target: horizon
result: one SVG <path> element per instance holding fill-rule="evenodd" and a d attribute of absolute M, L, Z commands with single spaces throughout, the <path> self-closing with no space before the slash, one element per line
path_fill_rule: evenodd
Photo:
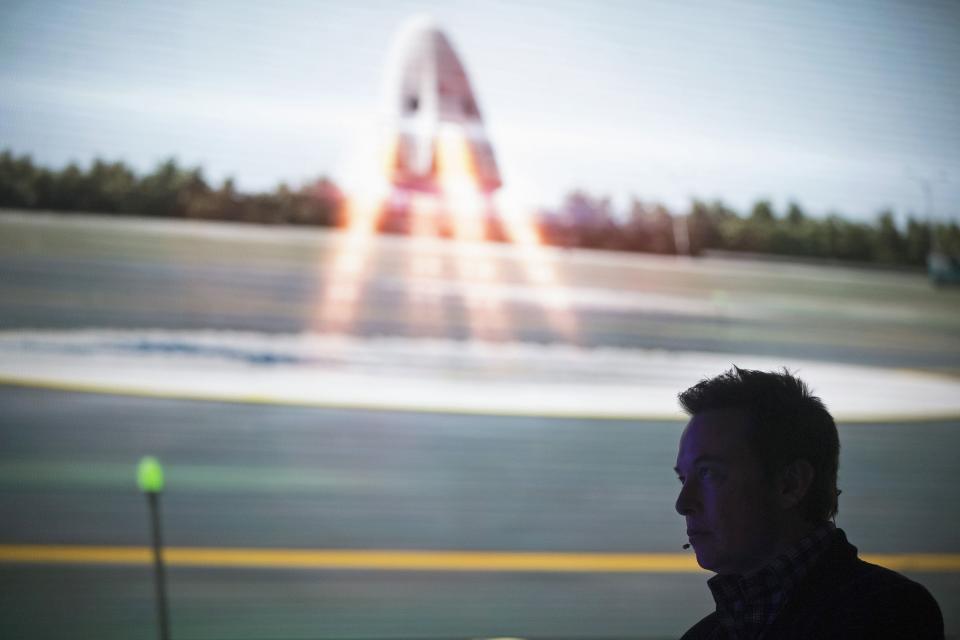
<path fill-rule="evenodd" d="M 663 207 L 670 216 L 687 216 L 697 203 L 710 207 L 719 206 L 742 218 L 748 218 L 756 205 L 769 204 L 776 220 L 786 219 L 790 205 L 796 205 L 806 217 L 817 220 L 835 217 L 852 222 L 876 225 L 881 216 L 891 214 L 898 230 L 904 231 L 909 220 L 925 224 L 929 222 L 924 214 L 911 211 L 899 217 L 891 208 L 879 210 L 871 217 L 860 219 L 848 215 L 843 211 L 812 212 L 806 209 L 803 203 L 796 200 L 789 200 L 780 208 L 767 199 L 760 198 L 740 209 L 721 199 L 708 200 L 692 196 L 687 203 L 675 208 L 656 200 L 645 200 L 634 196 L 623 208 L 609 208 L 611 218 L 625 223 L 633 205 L 638 205 L 650 210 Z M 154 166 L 141 170 L 128 164 L 122 159 L 95 157 L 85 162 L 69 161 L 66 166 L 54 167 L 41 165 L 28 154 L 17 154 L 10 149 L 0 149 L 0 154 L 10 154 L 14 160 L 28 160 L 35 168 L 57 172 L 65 171 L 71 164 L 83 172 L 89 172 L 98 161 L 107 164 L 119 164 L 133 172 L 137 180 L 141 180 L 161 169 L 166 164 L 172 161 L 179 171 L 197 171 L 208 187 L 214 191 L 224 188 L 227 181 L 231 182 L 232 187 L 239 196 L 250 197 L 275 194 L 284 187 L 294 192 L 307 190 L 321 182 L 326 182 L 342 194 L 350 195 L 333 176 L 323 174 L 306 178 L 302 182 L 293 184 L 281 180 L 273 186 L 260 189 L 239 189 L 233 176 L 228 175 L 217 181 L 211 180 L 202 166 L 182 164 L 177 157 L 161 158 Z M 582 196 L 597 204 L 611 199 L 605 194 L 592 192 L 583 188 L 575 188 L 566 194 L 557 202 L 536 207 L 532 214 L 551 216 L 560 214 L 572 198 Z M 74 212 L 56 209 L 38 211 L 69 215 L 84 213 L 95 215 L 102 212 L 79 209 Z M 956 219 L 940 217 L 934 223 L 946 227 L 960 225 Z"/>

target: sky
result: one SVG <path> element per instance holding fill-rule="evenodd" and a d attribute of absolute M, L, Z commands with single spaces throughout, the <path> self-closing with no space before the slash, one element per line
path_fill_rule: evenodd
<path fill-rule="evenodd" d="M 469 74 L 509 191 L 530 206 L 554 206 L 573 188 L 611 197 L 619 211 L 633 198 L 661 202 L 682 213 L 692 198 L 719 199 L 742 211 L 764 197 L 782 211 L 792 199 L 816 216 L 834 212 L 866 220 L 889 207 L 901 220 L 908 212 L 958 221 L 960 211 L 960 2 L 862 0 L 581 2 L 577 1 L 407 2 L 277 0 L 273 2 L 93 0 L 82 2 L 0 0 L 0 146 L 54 167 L 100 158 L 124 161 L 144 172 L 171 155 L 188 166 L 199 165 L 215 184 L 231 175 L 242 190 L 271 189 L 282 181 L 294 186 L 321 175 L 340 177 L 360 142 L 379 126 L 381 87 L 392 37 L 407 18 L 430 15 L 445 29 Z"/>

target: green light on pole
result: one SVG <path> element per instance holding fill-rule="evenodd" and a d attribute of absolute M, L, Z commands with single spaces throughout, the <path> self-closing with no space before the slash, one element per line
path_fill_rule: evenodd
<path fill-rule="evenodd" d="M 164 476 L 161 464 L 155 457 L 147 456 L 141 459 L 137 471 L 137 482 L 140 489 L 147 498 L 150 514 L 154 563 L 154 573 L 158 621 L 159 625 L 158 632 L 159 640 L 169 640 L 169 618 L 167 602 L 165 574 L 162 551 L 163 545 L 161 533 L 159 502 L 159 496 L 164 486 Z"/>
<path fill-rule="evenodd" d="M 159 493 L 163 491 L 164 483 L 164 476 L 162 467 L 159 461 L 155 458 L 151 456 L 147 456 L 141 459 L 138 468 L 137 479 L 140 490 L 145 493 Z"/>

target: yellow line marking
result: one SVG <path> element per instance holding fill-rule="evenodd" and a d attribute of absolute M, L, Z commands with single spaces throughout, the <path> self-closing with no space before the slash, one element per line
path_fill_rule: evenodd
<path fill-rule="evenodd" d="M 399 571 L 533 572 L 693 573 L 702 572 L 692 554 L 656 553 L 627 554 L 611 553 L 441 551 L 421 550 L 308 550 L 286 549 L 173 547 L 163 550 L 167 565 L 191 567 L 306 569 L 329 569 Z M 152 562 L 152 550 L 146 547 L 25 545 L 0 545 L 0 563 L 145 565 Z M 928 572 L 960 572 L 960 554 L 873 554 L 862 557 L 867 561 L 897 570 Z"/>
<path fill-rule="evenodd" d="M 71 382 L 45 379 L 24 378 L 0 375 L 0 385 L 45 389 L 58 391 L 192 401 L 303 407 L 390 412 L 402 412 L 452 415 L 479 415 L 495 417 L 542 417 L 558 419 L 608 421 L 686 422 L 688 418 L 679 411 L 675 413 L 597 414 L 551 411 L 545 408 L 541 410 L 501 410 L 496 408 L 443 406 L 419 406 L 398 404 L 363 402 L 339 402 L 324 400 L 300 400 L 251 395 L 237 395 L 149 389 L 143 387 Z M 923 415 L 899 414 L 852 414 L 835 416 L 839 424 L 893 424 L 960 421 L 960 412 Z"/>
<path fill-rule="evenodd" d="M 890 569 L 900 571 L 935 572 L 960 572 L 960 554 L 918 554 L 866 554 L 860 557 L 867 562 L 883 566 Z"/>
<path fill-rule="evenodd" d="M 171 566 L 238 567 L 309 569 L 396 570 L 415 571 L 558 572 L 660 572 L 669 573 L 701 571 L 691 554 L 616 554 L 594 553 L 369 550 L 320 550 L 176 547 L 164 549 L 164 561 Z M 144 547 L 68 546 L 32 545 L 0 545 L 0 563 L 149 564 L 152 560 L 151 549 Z"/>

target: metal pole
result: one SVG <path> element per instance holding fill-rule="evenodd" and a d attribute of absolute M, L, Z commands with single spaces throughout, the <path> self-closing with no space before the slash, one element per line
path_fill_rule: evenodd
<path fill-rule="evenodd" d="M 159 494 L 155 492 L 148 492 L 147 496 L 151 515 L 155 586 L 157 607 L 157 614 L 159 625 L 159 640 L 169 640 L 169 628 L 164 565 L 162 557 L 162 544 L 159 509 Z"/>
<path fill-rule="evenodd" d="M 938 246 L 937 237 L 935 231 L 935 227 L 933 207 L 932 190 L 929 180 L 921 178 L 920 180 L 924 194 L 926 211 L 930 234 L 931 251 L 938 251 Z"/>

